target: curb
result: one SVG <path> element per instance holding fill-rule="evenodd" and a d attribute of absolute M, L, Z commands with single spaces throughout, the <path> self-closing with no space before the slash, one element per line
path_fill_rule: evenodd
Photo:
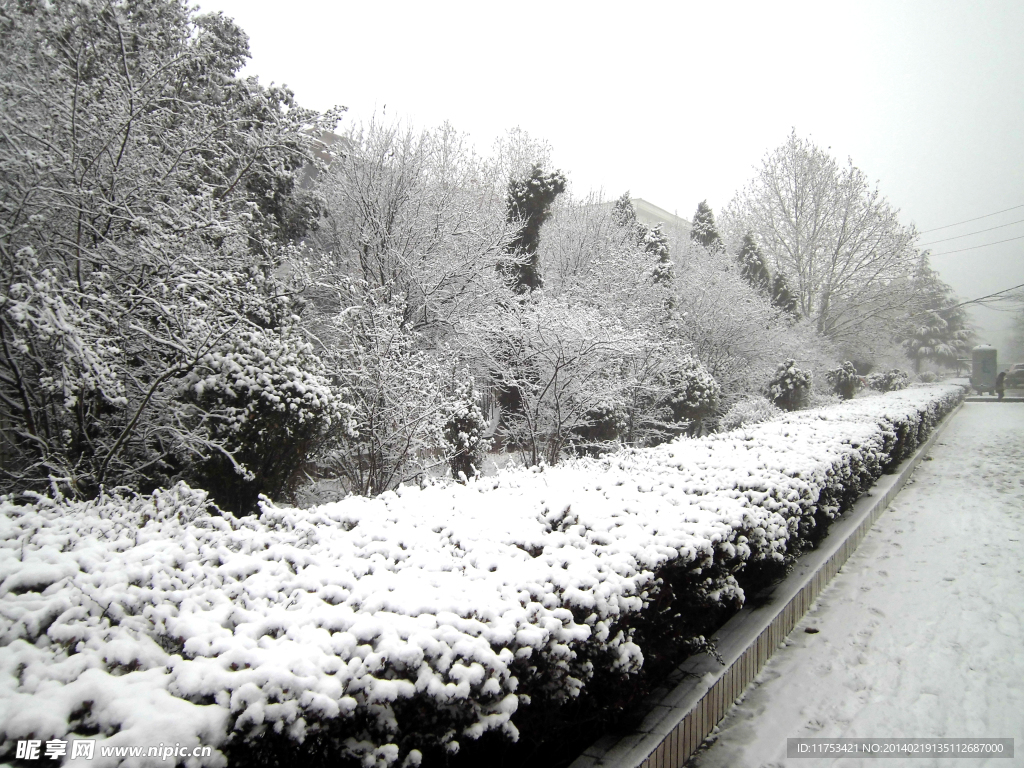
<path fill-rule="evenodd" d="M 1007 396 L 1000 400 L 993 396 L 981 396 L 971 395 L 965 398 L 965 402 L 983 402 L 992 403 L 1001 402 L 1005 403 L 1010 402 L 1024 402 L 1024 397 L 1020 396 Z"/>
<path fill-rule="evenodd" d="M 944 418 L 924 444 L 891 475 L 884 475 L 839 519 L 832 523 L 829 534 L 816 549 L 802 555 L 787 578 L 752 597 L 756 607 L 744 607 L 712 637 L 725 666 L 704 653 L 685 660 L 648 699 L 649 710 L 640 725 L 630 734 L 609 734 L 599 739 L 570 764 L 570 768 L 682 768 L 755 677 L 864 538 L 870 528 L 909 480 L 911 474 L 962 406 L 962 402 Z"/>

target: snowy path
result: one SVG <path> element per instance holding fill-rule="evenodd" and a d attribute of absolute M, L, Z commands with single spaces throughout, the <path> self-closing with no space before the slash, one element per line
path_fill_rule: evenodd
<path fill-rule="evenodd" d="M 1024 404 L 966 403 L 932 448 L 932 461 L 922 462 L 909 484 L 874 526 L 856 552 L 762 672 L 741 703 L 722 721 L 717 742 L 689 763 L 700 768 L 789 765 L 801 768 L 820 766 L 1003 766 L 1024 764 Z M 1015 739 L 1015 759 L 786 759 L 787 737 L 983 737 Z"/>

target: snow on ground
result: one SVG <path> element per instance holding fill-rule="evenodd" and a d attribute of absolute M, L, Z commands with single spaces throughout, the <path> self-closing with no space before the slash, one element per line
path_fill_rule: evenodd
<path fill-rule="evenodd" d="M 1024 404 L 967 403 L 947 428 L 908 486 L 879 520 L 858 549 L 743 698 L 721 725 L 717 742 L 692 762 L 700 768 L 758 766 L 875 765 L 873 759 L 786 760 L 786 738 L 982 737 L 1015 739 L 1016 759 L 913 759 L 905 762 L 919 768 L 960 764 L 974 766 L 1024 764 Z"/>

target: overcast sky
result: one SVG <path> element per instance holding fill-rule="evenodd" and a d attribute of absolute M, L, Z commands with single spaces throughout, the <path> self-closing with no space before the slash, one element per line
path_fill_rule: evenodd
<path fill-rule="evenodd" d="M 845 162 L 848 157 L 873 180 L 906 222 L 922 230 L 921 244 L 1021 221 L 995 230 L 932 245 L 933 264 L 964 300 L 1024 283 L 1024 239 L 958 253 L 947 252 L 1024 235 L 1024 3 L 1019 0 L 792 2 L 513 2 L 316 2 L 312 0 L 205 0 L 203 11 L 224 10 L 248 33 L 253 58 L 245 73 L 292 87 L 300 104 L 322 110 L 338 104 L 349 108 L 344 122 L 401 117 L 422 128 L 448 120 L 486 151 L 496 137 L 517 126 L 553 145 L 555 164 L 567 173 L 578 196 L 598 187 L 610 198 L 627 191 L 688 219 L 704 198 L 717 213 L 748 180 L 766 153 L 781 145 L 792 128 Z M 982 338 L 1003 347 L 1008 313 L 978 312 Z M 1014 210 L 948 229 L 930 230 L 1017 206 Z"/>

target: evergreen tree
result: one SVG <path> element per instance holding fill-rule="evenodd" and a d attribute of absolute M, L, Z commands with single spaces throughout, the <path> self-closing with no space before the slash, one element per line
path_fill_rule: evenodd
<path fill-rule="evenodd" d="M 776 370 L 765 386 L 763 395 L 777 407 L 787 411 L 798 411 L 806 405 L 812 387 L 812 376 L 811 372 L 796 368 L 795 360 L 791 358 L 783 362 Z"/>
<path fill-rule="evenodd" d="M 535 164 L 527 178 L 510 180 L 507 194 L 507 222 L 521 224 L 521 228 L 508 247 L 508 252 L 516 260 L 504 262 L 502 270 L 518 294 L 530 291 L 543 286 L 538 253 L 540 227 L 549 218 L 553 201 L 566 189 L 567 180 L 560 171 L 545 172 L 540 165 Z"/>
<path fill-rule="evenodd" d="M 798 314 L 796 300 L 789 288 L 784 275 L 780 272 L 773 277 L 761 252 L 752 234 L 748 232 L 743 239 L 740 252 L 737 257 L 740 267 L 740 274 L 750 285 L 768 298 L 774 306 L 795 316 Z"/>
<path fill-rule="evenodd" d="M 654 269 L 654 283 L 672 282 L 674 271 L 674 265 L 670 257 L 668 238 L 661 230 L 661 225 L 657 225 L 651 229 L 647 230 L 644 245 L 646 251 L 658 257 L 658 263 Z"/>
<path fill-rule="evenodd" d="M 692 436 L 699 436 L 703 430 L 703 420 L 715 413 L 721 398 L 721 387 L 704 365 L 697 358 L 687 357 L 669 374 L 668 381 L 670 392 L 665 403 L 671 411 L 673 420 L 677 422 L 689 422 L 687 433 Z"/>
<path fill-rule="evenodd" d="M 796 298 L 789 288 L 788 284 L 784 275 L 779 271 L 772 280 L 770 297 L 773 305 L 795 317 L 799 317 L 799 312 Z"/>
<path fill-rule="evenodd" d="M 716 228 L 713 212 L 705 199 L 698 206 L 693 221 L 691 232 L 691 240 L 712 251 L 720 250 L 724 248 L 719 234 Z"/>
<path fill-rule="evenodd" d="M 907 355 L 914 363 L 914 372 L 920 372 L 920 365 L 924 359 L 948 366 L 955 366 L 958 358 L 966 354 L 972 338 L 965 309 L 960 306 L 950 287 L 939 278 L 937 273 L 931 269 L 926 255 L 922 260 L 914 279 L 922 298 L 923 309 L 911 315 L 907 328 L 903 334 L 902 343 Z"/>
<path fill-rule="evenodd" d="M 634 207 L 627 191 L 615 201 L 613 213 L 613 219 L 617 225 L 632 232 L 638 245 L 642 247 L 644 251 L 657 257 L 658 263 L 654 269 L 653 278 L 655 283 L 671 282 L 674 272 L 674 264 L 671 259 L 668 238 L 662 230 L 660 224 L 651 228 L 638 221 Z"/>
<path fill-rule="evenodd" d="M 449 464 L 453 478 L 461 482 L 479 474 L 490 441 L 484 436 L 488 423 L 479 402 L 480 394 L 476 388 L 474 379 L 465 373 L 453 382 L 452 390 L 449 394 L 450 401 L 446 408 L 443 437 L 449 456 Z"/>
<path fill-rule="evenodd" d="M 630 193 L 627 189 L 614 203 L 613 214 L 613 219 L 618 226 L 625 228 L 629 228 L 638 226 L 635 209 L 631 201 Z"/>
<path fill-rule="evenodd" d="M 771 288 L 772 279 L 764 258 L 754 239 L 752 234 L 748 232 L 743 238 L 740 252 L 737 258 L 740 266 L 740 275 L 753 287 L 761 293 L 768 294 Z"/>
<path fill-rule="evenodd" d="M 844 400 L 852 399 L 857 391 L 861 386 L 861 380 L 852 362 L 846 360 L 840 367 L 830 370 L 826 374 L 826 378 L 834 393 Z"/>
<path fill-rule="evenodd" d="M 613 210 L 613 221 L 620 227 L 630 233 L 636 244 L 648 250 L 647 243 L 650 230 L 647 226 L 638 220 L 635 209 L 629 196 L 629 190 L 616 200 Z"/>

